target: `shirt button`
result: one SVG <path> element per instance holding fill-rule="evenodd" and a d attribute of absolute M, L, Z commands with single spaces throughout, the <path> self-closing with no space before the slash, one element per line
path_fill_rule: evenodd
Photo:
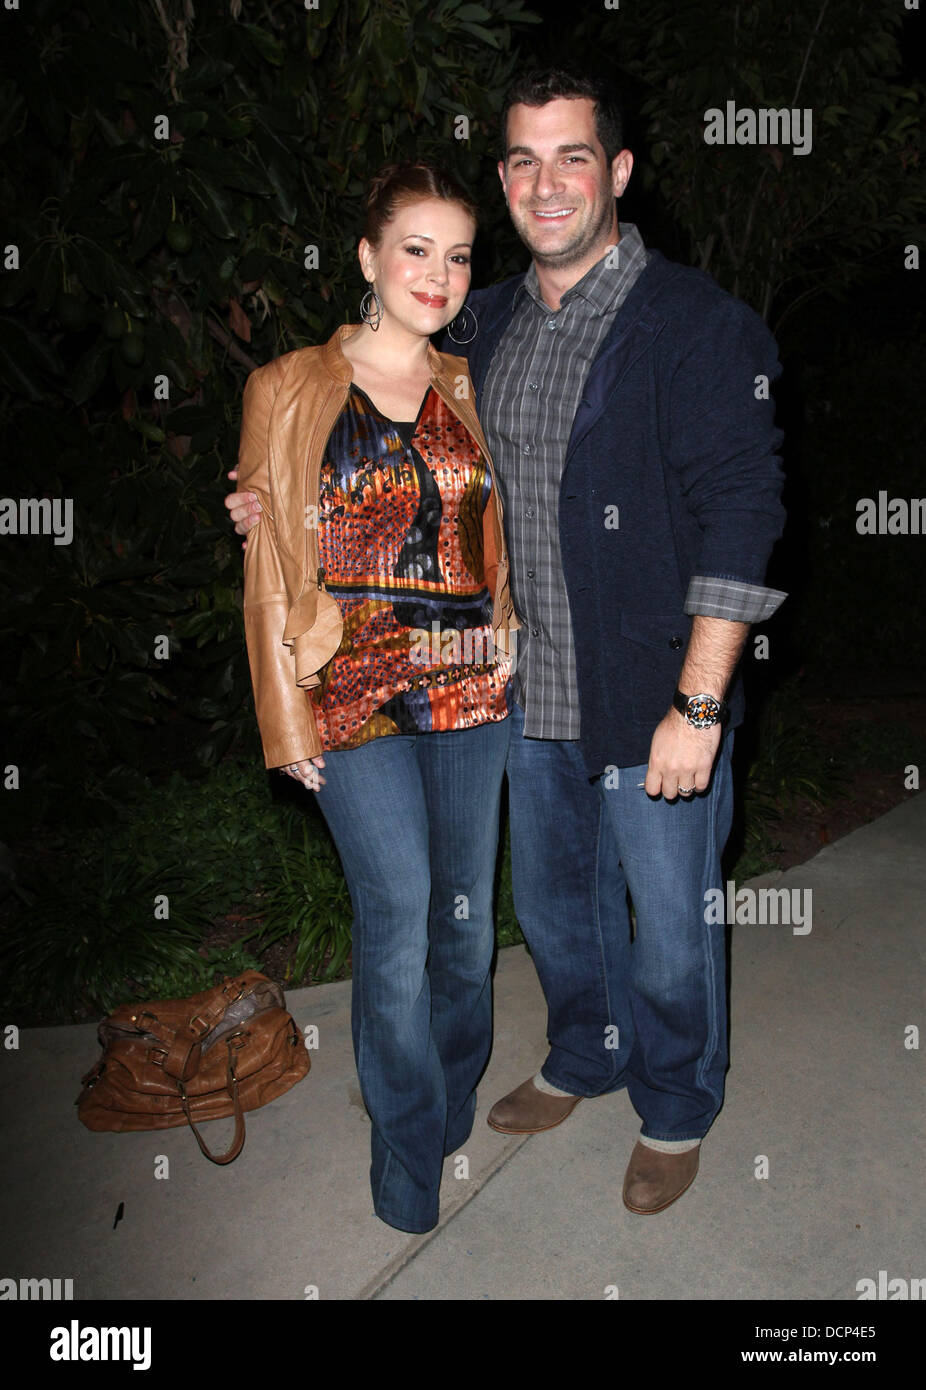
<path fill-rule="evenodd" d="M 531 446 L 528 444 L 523 447 L 523 453 L 528 454 L 531 452 Z"/>
<path fill-rule="evenodd" d="M 539 628 L 535 627 L 532 627 L 531 630 L 532 635 L 539 636 Z"/>
<path fill-rule="evenodd" d="M 524 516 L 529 519 L 533 518 L 534 514 L 534 510 L 533 507 L 529 507 L 524 511 Z"/>
<path fill-rule="evenodd" d="M 527 577 L 530 579 L 534 579 L 535 575 L 535 570 L 529 569 L 527 572 Z"/>
<path fill-rule="evenodd" d="M 669 641 L 669 645 L 671 649 L 676 650 L 682 647 L 683 643 L 683 638 L 674 635 Z"/>
<path fill-rule="evenodd" d="M 547 323 L 548 329 L 552 330 L 556 330 L 558 326 L 556 320 L 551 318 Z"/>
<path fill-rule="evenodd" d="M 529 382 L 529 389 L 534 391 L 538 389 L 538 383 L 534 382 Z"/>

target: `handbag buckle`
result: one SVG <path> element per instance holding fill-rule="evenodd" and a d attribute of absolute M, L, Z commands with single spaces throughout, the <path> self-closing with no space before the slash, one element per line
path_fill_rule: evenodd
<path fill-rule="evenodd" d="M 104 1058 L 97 1064 L 97 1068 L 95 1072 L 85 1084 L 86 1090 L 91 1090 L 101 1079 L 102 1075 L 105 1070 L 106 1063 Z M 79 1104 L 79 1099 L 74 1104 Z"/>
<path fill-rule="evenodd" d="M 151 1048 L 148 1054 L 153 1065 L 163 1066 L 164 1060 L 168 1054 L 166 1048 Z"/>
<path fill-rule="evenodd" d="M 239 1050 L 245 1046 L 250 1033 L 246 1029 L 226 1036 L 228 1074 L 237 1092 L 239 1081 L 235 1070 L 234 1051 Z"/>
<path fill-rule="evenodd" d="M 189 1028 L 201 1038 L 210 1030 L 210 1022 L 200 1014 L 196 1014 L 189 1022 Z"/>

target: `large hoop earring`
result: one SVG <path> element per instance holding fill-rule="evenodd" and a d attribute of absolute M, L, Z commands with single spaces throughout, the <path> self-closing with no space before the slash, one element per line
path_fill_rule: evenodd
<path fill-rule="evenodd" d="M 447 326 L 447 333 L 454 342 L 462 345 L 471 342 L 476 336 L 478 329 L 478 320 L 473 310 L 468 306 L 464 305 L 459 315 Z M 465 331 L 466 325 L 461 322 L 465 313 L 472 317 L 472 332 L 466 337 L 457 336 L 454 332 L 454 326 L 459 327 L 461 331 Z"/>
<path fill-rule="evenodd" d="M 371 284 L 371 286 L 361 300 L 359 312 L 362 320 L 369 325 L 374 332 L 378 329 L 384 314 L 383 302 Z"/>

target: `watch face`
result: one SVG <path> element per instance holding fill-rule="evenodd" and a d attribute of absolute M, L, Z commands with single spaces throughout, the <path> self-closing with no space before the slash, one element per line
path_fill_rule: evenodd
<path fill-rule="evenodd" d="M 698 695 L 690 698 L 686 717 L 689 723 L 697 728 L 703 728 L 712 727 L 718 720 L 720 713 L 720 703 L 712 697 L 707 695 Z"/>

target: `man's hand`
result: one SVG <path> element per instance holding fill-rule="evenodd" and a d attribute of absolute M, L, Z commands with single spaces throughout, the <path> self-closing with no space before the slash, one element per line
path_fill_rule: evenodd
<path fill-rule="evenodd" d="M 235 532 L 245 537 L 242 547 L 244 549 L 247 543 L 247 533 L 260 519 L 261 507 L 256 495 L 249 492 L 233 492 L 224 497 L 224 504 L 230 512 L 231 520 L 235 522 Z M 237 480 L 238 472 L 235 468 L 226 475 L 233 480 Z"/>
<path fill-rule="evenodd" d="M 651 796 L 663 795 L 668 801 L 679 795 L 687 798 L 707 788 L 723 732 L 720 722 L 704 730 L 695 729 L 673 706 L 658 726 L 652 738 L 645 790 Z M 750 624 L 695 614 L 684 661 L 678 680 L 678 688 L 687 694 L 708 693 L 721 700 L 741 654 Z"/>
<path fill-rule="evenodd" d="M 699 730 L 690 726 L 682 715 L 673 707 L 655 729 L 651 745 L 649 763 L 644 786 L 647 794 L 654 797 L 661 795 L 670 801 L 680 794 L 686 798 L 707 788 L 722 735 L 722 728 L 719 723 L 707 729 Z"/>

